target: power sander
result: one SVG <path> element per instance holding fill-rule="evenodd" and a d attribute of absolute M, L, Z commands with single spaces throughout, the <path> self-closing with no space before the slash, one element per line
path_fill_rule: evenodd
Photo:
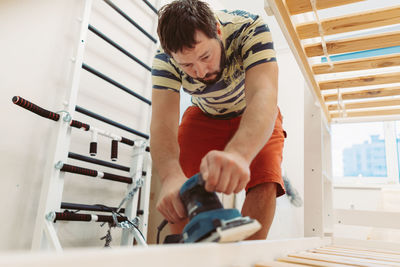
<path fill-rule="evenodd" d="M 179 193 L 181 199 L 189 217 L 189 223 L 184 227 L 183 232 L 175 243 L 215 242 L 233 242 L 243 240 L 258 231 L 261 227 L 258 221 L 247 217 L 243 217 L 237 209 L 224 209 L 223 206 L 215 192 L 209 192 L 205 190 L 205 182 L 199 172 L 186 181 L 182 186 Z"/>

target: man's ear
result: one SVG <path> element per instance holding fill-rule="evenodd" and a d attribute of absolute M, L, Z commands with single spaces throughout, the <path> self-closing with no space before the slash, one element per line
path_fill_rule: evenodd
<path fill-rule="evenodd" d="M 217 34 L 221 39 L 222 37 L 222 32 L 220 24 L 217 22 L 216 21 L 216 26 Z"/>

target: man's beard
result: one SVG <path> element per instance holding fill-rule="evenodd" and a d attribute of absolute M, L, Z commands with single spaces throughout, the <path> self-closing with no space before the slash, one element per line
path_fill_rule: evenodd
<path fill-rule="evenodd" d="M 205 77 L 203 78 L 197 78 L 197 80 L 205 84 L 210 85 L 214 84 L 218 81 L 219 81 L 222 75 L 224 67 L 225 67 L 226 55 L 225 50 L 223 44 L 221 40 L 219 40 L 221 52 L 220 62 L 219 71 L 218 71 L 211 73 L 207 73 Z M 208 78 L 213 76 L 215 75 L 217 76 L 213 79 L 209 80 L 210 79 L 206 80 L 205 78 Z"/>

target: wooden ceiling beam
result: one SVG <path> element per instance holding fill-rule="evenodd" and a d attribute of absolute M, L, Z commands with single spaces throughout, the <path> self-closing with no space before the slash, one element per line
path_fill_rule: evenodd
<path fill-rule="evenodd" d="M 272 9 L 274 10 L 275 16 L 283 31 L 287 40 L 293 45 L 292 50 L 297 61 L 304 76 L 306 81 L 310 88 L 315 94 L 321 106 L 321 108 L 328 122 L 330 121 L 329 113 L 327 109 L 324 101 L 322 97 L 320 89 L 313 73 L 311 67 L 300 40 L 296 32 L 287 6 L 284 0 L 268 0 Z"/>
<path fill-rule="evenodd" d="M 327 50 L 329 55 L 361 51 L 396 46 L 400 44 L 400 31 L 395 31 L 393 32 L 383 33 L 365 36 L 349 38 L 339 40 L 331 41 L 326 42 Z M 324 56 L 323 48 L 321 42 L 316 44 L 304 45 L 305 54 L 309 57 Z"/>
<path fill-rule="evenodd" d="M 375 75 L 363 76 L 351 78 L 338 79 L 319 82 L 319 89 L 323 90 L 342 88 L 347 88 L 365 86 L 381 84 L 400 83 L 400 71 L 395 73 L 379 74 Z"/>
<path fill-rule="evenodd" d="M 286 4 L 288 8 L 290 14 L 293 15 L 308 12 L 313 10 L 311 5 L 310 0 L 286 0 Z M 364 1 L 366 0 L 318 0 L 316 4 L 318 10 L 323 9 L 349 4 Z"/>
<path fill-rule="evenodd" d="M 371 11 L 356 13 L 348 15 L 321 20 L 321 25 L 323 29 L 323 35 L 329 35 L 343 33 L 360 30 L 396 24 L 400 23 L 400 6 L 384 8 Z M 301 39 L 319 37 L 320 35 L 318 23 L 314 22 L 308 22 L 306 23 L 298 24 L 296 27 L 296 31 Z"/>
<path fill-rule="evenodd" d="M 329 63 L 325 63 L 312 65 L 312 69 L 315 74 L 322 74 L 342 72 L 361 70 L 380 68 L 396 66 L 400 66 L 400 54 L 393 54 L 389 55 L 379 56 L 373 57 L 360 59 L 356 59 L 338 62 L 334 62 L 333 65 L 334 66 L 331 70 Z"/>
<path fill-rule="evenodd" d="M 395 115 L 399 115 L 400 113 L 400 108 L 396 108 L 392 109 L 373 110 L 367 111 L 350 111 L 346 112 L 347 117 L 364 117 L 368 116 L 369 117 L 378 116 Z M 336 113 L 331 113 L 331 117 L 334 118 L 340 118 L 343 116 L 338 112 L 334 112 Z"/>
<path fill-rule="evenodd" d="M 342 100 L 347 100 L 364 99 L 381 97 L 394 96 L 400 96 L 400 86 L 395 86 L 397 87 L 391 87 L 375 89 L 367 90 L 356 91 L 354 92 L 342 93 Z M 328 94 L 323 96 L 325 101 L 328 102 L 333 101 L 337 101 L 338 99 L 338 95 L 336 94 Z"/>
<path fill-rule="evenodd" d="M 353 109 L 373 108 L 391 106 L 400 106 L 400 99 L 383 99 L 385 100 L 380 100 L 364 102 L 350 103 L 346 103 L 344 106 L 346 110 Z M 339 110 L 338 104 L 332 104 L 328 105 L 328 110 L 330 111 Z"/>

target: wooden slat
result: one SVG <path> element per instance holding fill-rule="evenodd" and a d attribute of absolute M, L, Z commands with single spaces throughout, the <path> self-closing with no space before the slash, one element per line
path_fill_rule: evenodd
<path fill-rule="evenodd" d="M 305 252 L 300 252 L 302 253 L 290 254 L 287 256 L 297 258 L 303 259 L 316 260 L 333 263 L 340 264 L 352 265 L 357 266 L 400 266 L 400 264 L 378 260 L 370 259 L 353 258 L 344 256 L 329 255 L 325 255 Z"/>
<path fill-rule="evenodd" d="M 353 253 L 362 253 L 370 255 L 375 255 L 379 257 L 389 257 L 393 258 L 398 259 L 400 260 L 400 254 L 397 252 L 395 252 L 387 250 L 379 250 L 356 247 L 352 247 L 332 246 L 328 245 L 330 246 L 325 246 L 317 249 L 335 251 L 339 251 Z"/>
<path fill-rule="evenodd" d="M 395 72 L 397 73 L 379 74 L 375 75 L 363 76 L 352 78 L 338 79 L 319 82 L 319 86 L 321 90 L 335 89 L 340 88 L 347 88 L 365 86 L 383 84 L 397 83 L 400 82 L 400 72 Z"/>
<path fill-rule="evenodd" d="M 286 4 L 291 15 L 312 11 L 312 7 L 310 1 L 311 0 L 286 0 Z M 317 5 L 317 9 L 323 9 L 344 5 L 359 2 L 364 1 L 365 0 L 318 0 L 316 4 Z"/>
<path fill-rule="evenodd" d="M 349 38 L 344 39 L 335 41 L 330 41 L 326 42 L 328 54 L 332 55 L 336 54 L 343 53 L 353 52 L 366 50 L 383 48 L 387 47 L 396 46 L 400 44 L 400 31 L 395 31 L 393 32 L 383 33 L 365 36 Z M 305 52 L 308 57 L 323 56 L 324 54 L 321 42 L 317 44 L 304 45 Z"/>
<path fill-rule="evenodd" d="M 331 70 L 329 63 L 317 64 L 313 65 L 312 67 L 314 74 L 321 74 L 342 72 L 362 70 L 380 68 L 398 66 L 400 65 L 400 54 L 394 54 L 389 55 L 379 56 L 374 57 L 359 59 L 348 60 L 339 62 L 333 62 L 333 67 Z"/>
<path fill-rule="evenodd" d="M 353 109 L 372 108 L 388 106 L 400 106 L 400 99 L 392 100 L 394 99 L 387 99 L 383 100 L 371 101 L 366 102 L 352 103 L 345 104 L 345 108 L 346 110 Z M 327 106 L 329 111 L 338 110 L 338 105 L 336 104 L 332 104 Z"/>
<path fill-rule="evenodd" d="M 300 59 L 304 76 L 306 76 L 306 81 L 308 80 L 311 87 L 318 99 L 326 118 L 329 123 L 330 121 L 329 113 L 321 95 L 319 86 L 315 79 L 314 75 L 311 69 L 310 65 L 303 49 L 303 47 L 292 23 L 290 15 L 287 7 L 283 0 L 269 0 L 271 3 L 271 8 L 273 3 L 278 12 L 275 12 L 276 14 L 279 13 L 281 20 L 285 26 L 290 38 L 295 49 L 297 51 L 297 59 Z M 280 22 L 279 15 L 275 15 L 279 23 Z M 295 55 L 296 53 L 293 51 Z"/>
<path fill-rule="evenodd" d="M 400 257 L 397 255 L 390 255 L 379 253 L 368 252 L 364 251 L 350 250 L 339 249 L 327 248 L 322 247 L 324 248 L 320 248 L 309 250 L 311 252 L 317 253 L 321 253 L 323 254 L 327 252 L 330 253 L 342 253 L 352 257 L 371 257 L 374 259 L 382 259 L 396 262 L 400 263 Z"/>
<path fill-rule="evenodd" d="M 274 261 L 265 261 L 261 263 L 257 263 L 253 266 L 256 267 L 287 267 L 285 266 L 292 267 L 304 267 L 304 265 L 300 264 L 290 263 L 286 263 Z"/>
<path fill-rule="evenodd" d="M 370 28 L 379 27 L 400 23 L 400 6 L 385 8 L 380 9 L 371 11 L 363 12 L 337 17 L 321 20 L 321 24 L 323 29 L 323 35 L 329 35 L 348 32 L 353 31 L 361 30 Z M 318 23 L 314 22 L 308 22 L 306 23 L 298 24 L 296 28 L 298 34 L 301 39 L 313 38 L 320 36 L 319 28 Z"/>
<path fill-rule="evenodd" d="M 387 257 L 383 257 L 375 255 L 372 255 L 364 253 L 354 253 L 350 252 L 336 251 L 319 249 L 315 249 L 313 250 L 309 250 L 309 252 L 319 254 L 334 255 L 339 256 L 350 257 L 355 259 L 359 258 L 364 259 L 378 260 L 382 261 L 391 262 L 396 264 L 400 264 L 400 259 L 393 258 Z"/>
<path fill-rule="evenodd" d="M 393 109 L 387 110 L 383 110 L 363 111 L 350 111 L 346 112 L 347 117 L 363 117 L 370 116 L 368 117 L 377 116 L 396 115 L 400 115 L 400 108 L 395 108 Z M 338 113 L 331 113 L 331 117 L 334 118 L 340 118 L 342 114 Z"/>
<path fill-rule="evenodd" d="M 347 246 L 339 245 L 341 246 L 335 245 L 331 246 L 325 246 L 325 248 L 342 249 L 356 251 L 362 251 L 375 253 L 391 255 L 396 255 L 400 256 L 400 251 L 396 251 L 384 249 L 379 249 L 373 248 L 375 249 L 370 248 Z"/>
<path fill-rule="evenodd" d="M 361 210 L 339 209 L 334 209 L 334 214 L 335 222 L 339 224 L 346 225 L 353 225 L 370 227 L 389 228 L 396 229 L 400 229 L 400 212 L 380 211 Z M 378 110 L 371 110 L 372 114 L 374 114 L 377 112 L 382 112 L 386 111 L 390 112 L 394 112 L 399 111 L 400 107 L 398 108 L 394 108 L 390 110 L 386 109 Z M 355 114 L 357 112 L 351 112 L 351 114 Z"/>
<path fill-rule="evenodd" d="M 311 266 L 330 267 L 343 267 L 344 265 L 342 264 L 329 262 L 317 260 L 307 259 L 298 258 L 290 257 L 280 257 L 282 258 L 278 258 L 278 261 L 286 263 L 291 263 L 300 264 L 303 266 Z M 356 265 L 351 265 L 354 266 L 358 266 Z"/>
<path fill-rule="evenodd" d="M 342 99 L 345 100 L 363 99 L 368 98 L 372 98 L 390 96 L 396 96 L 400 95 L 400 86 L 395 86 L 397 87 L 391 87 L 375 89 L 367 90 L 356 91 L 354 92 L 342 93 Z M 337 101 L 338 99 L 338 95 L 336 94 L 328 94 L 323 96 L 326 102 L 333 101 Z"/>

